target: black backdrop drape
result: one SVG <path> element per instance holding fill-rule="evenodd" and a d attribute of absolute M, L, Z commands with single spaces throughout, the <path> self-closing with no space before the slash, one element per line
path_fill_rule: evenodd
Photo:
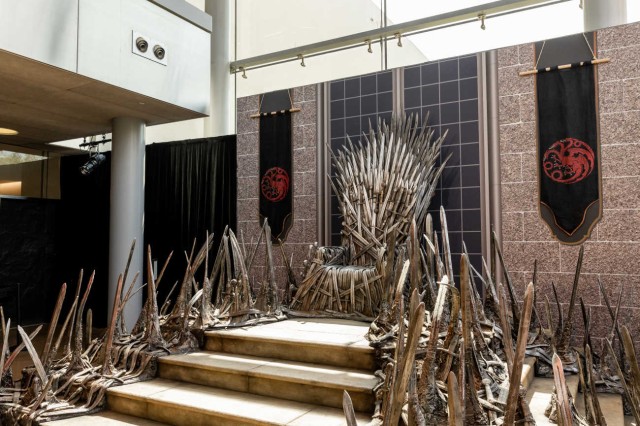
<path fill-rule="evenodd" d="M 201 243 L 207 230 L 215 234 L 217 243 L 227 223 L 234 229 L 236 224 L 236 136 L 228 136 L 149 145 L 146 149 L 145 188 L 145 244 L 137 248 L 146 250 L 146 245 L 150 244 L 159 269 L 172 249 L 174 255 L 159 289 L 159 299 L 161 303 L 175 281 L 181 279 L 186 263 L 183 252 L 190 251 L 194 237 Z M 65 281 L 73 285 L 66 294 L 73 294 L 79 269 L 84 267 L 86 276 L 96 268 L 96 277 L 88 306 L 93 309 L 95 326 L 106 326 L 109 228 L 110 154 L 106 152 L 107 160 L 89 176 L 80 175 L 78 168 L 87 160 L 87 156 L 63 157 L 61 165 L 61 210 L 58 216 L 58 258 L 56 270 L 56 290 L 51 293 L 49 307 L 53 305 L 60 284 Z"/>
<path fill-rule="evenodd" d="M 160 304 L 175 281 L 181 279 L 186 265 L 186 260 L 183 252 L 191 250 L 194 238 L 198 238 L 198 248 L 205 239 L 206 231 L 215 233 L 214 246 L 215 248 L 227 223 L 235 230 L 236 220 L 236 136 L 226 136 L 219 138 L 209 138 L 196 140 L 148 145 L 146 153 L 145 220 L 145 243 L 151 245 L 153 257 L 158 260 L 158 273 L 169 253 L 173 250 L 174 255 L 158 290 Z"/>
<path fill-rule="evenodd" d="M 65 305 L 65 312 L 71 305 L 80 269 L 84 269 L 85 273 L 84 281 L 85 285 L 92 271 L 97 271 L 87 306 L 93 310 L 94 324 L 99 327 L 106 325 L 107 305 L 109 238 L 110 176 L 111 159 L 110 152 L 106 152 L 105 161 L 88 176 L 83 176 L 78 170 L 88 159 L 87 155 L 62 157 L 60 168 L 60 181 L 61 199 L 59 210 L 56 236 L 57 258 L 53 283 L 53 291 L 49 291 L 49 313 L 53 309 L 60 286 L 64 281 L 68 284 Z"/>

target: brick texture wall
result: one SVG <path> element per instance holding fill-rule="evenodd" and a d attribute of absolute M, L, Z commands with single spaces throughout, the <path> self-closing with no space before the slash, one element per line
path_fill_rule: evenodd
<path fill-rule="evenodd" d="M 598 70 L 603 216 L 584 245 L 585 251 L 580 288 L 580 294 L 592 312 L 592 336 L 596 338 L 596 349 L 600 349 L 601 339 L 610 332 L 611 321 L 598 288 L 597 279 L 602 280 L 610 300 L 616 300 L 623 284 L 624 292 L 620 317 L 621 323 L 628 326 L 632 335 L 640 343 L 640 175 L 640 24 L 633 24 L 599 31 L 597 35 L 598 57 L 611 57 L 611 63 L 600 65 Z M 548 228 L 538 216 L 536 172 L 536 115 L 533 77 L 518 77 L 518 71 L 532 68 L 534 61 L 533 45 L 528 44 L 498 50 L 500 137 L 502 188 L 502 224 L 503 246 L 506 261 L 522 294 L 525 282 L 531 280 L 534 259 L 538 259 L 541 302 L 546 294 L 552 302 L 551 281 L 556 283 L 561 301 L 566 304 L 569 300 L 571 288 L 579 247 L 563 245 L 553 239 Z M 575 319 L 574 344 L 582 344 L 583 327 L 581 315 L 578 309 Z"/>
<path fill-rule="evenodd" d="M 316 85 L 292 89 L 292 98 L 294 107 L 302 108 L 300 112 L 292 113 L 293 183 L 294 198 L 293 203 L 293 225 L 283 247 L 288 258 L 292 255 L 297 279 L 302 271 L 302 263 L 308 251 L 308 245 L 317 241 L 316 215 L 316 174 L 317 118 Z M 258 206 L 259 182 L 259 119 L 253 119 L 249 117 L 259 111 L 259 96 L 251 96 L 237 99 L 237 146 L 238 176 L 237 209 L 238 232 L 242 231 L 247 245 L 258 238 L 261 228 Z M 286 271 L 280 248 L 274 245 L 274 260 L 276 264 L 276 279 L 282 298 L 286 281 Z M 262 282 L 265 275 L 265 257 L 263 244 L 256 256 L 250 279 L 256 285 Z"/>

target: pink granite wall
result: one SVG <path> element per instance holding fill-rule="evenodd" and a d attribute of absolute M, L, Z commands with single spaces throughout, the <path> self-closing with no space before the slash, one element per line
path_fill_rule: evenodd
<path fill-rule="evenodd" d="M 615 300 L 624 284 L 624 295 L 622 301 L 621 322 L 629 327 L 633 336 L 640 336 L 640 198 L 640 23 L 598 31 L 598 57 L 611 57 L 611 63 L 599 66 L 599 109 L 603 197 L 603 215 L 599 224 L 595 227 L 589 240 L 584 243 L 585 253 L 580 291 L 585 303 L 592 310 L 593 336 L 600 339 L 610 331 L 611 322 L 598 289 L 597 278 L 601 279 L 610 298 Z M 556 283 L 563 303 L 568 302 L 579 247 L 562 245 L 555 240 L 546 226 L 538 217 L 535 159 L 536 118 L 533 77 L 518 77 L 518 71 L 533 68 L 533 44 L 499 49 L 500 140 L 502 184 L 502 223 L 503 245 L 506 261 L 521 288 L 532 276 L 533 260 L 537 258 L 540 272 L 540 294 L 551 296 L 551 280 Z M 581 315 L 578 310 L 574 343 L 581 344 L 583 331 Z"/>
<path fill-rule="evenodd" d="M 287 257 L 293 256 L 293 262 L 297 278 L 302 270 L 302 263 L 306 256 L 309 244 L 313 244 L 317 239 L 316 212 L 316 178 L 317 120 L 316 85 L 296 88 L 292 91 L 293 106 L 302 110 L 292 115 L 293 161 L 294 221 L 284 246 Z M 241 230 L 247 243 L 258 238 L 260 227 L 258 207 L 259 181 L 259 163 L 258 159 L 259 145 L 259 119 L 251 119 L 250 115 L 257 113 L 259 106 L 259 96 L 252 96 L 237 99 L 237 141 L 238 181 L 237 204 L 238 232 Z M 274 256 L 276 264 L 276 278 L 281 294 L 285 289 L 286 271 L 279 247 L 274 246 Z M 264 275 L 265 257 L 262 249 L 258 254 L 254 263 L 257 267 L 253 269 L 254 276 L 250 277 L 254 283 L 262 281 Z"/>

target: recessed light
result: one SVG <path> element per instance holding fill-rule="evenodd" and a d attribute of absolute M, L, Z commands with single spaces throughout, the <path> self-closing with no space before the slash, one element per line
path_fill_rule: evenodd
<path fill-rule="evenodd" d="M 19 132 L 13 129 L 5 128 L 0 127 L 0 135 L 10 136 L 13 135 L 17 135 L 18 133 Z"/>

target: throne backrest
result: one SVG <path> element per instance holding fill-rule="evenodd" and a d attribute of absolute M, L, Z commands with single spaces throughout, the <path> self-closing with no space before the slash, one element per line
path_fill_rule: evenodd
<path fill-rule="evenodd" d="M 417 115 L 392 118 L 390 125 L 379 119 L 377 129 L 370 128 L 369 135 L 354 143 L 348 138 L 347 145 L 333 157 L 337 175 L 332 185 L 338 199 L 343 220 L 341 234 L 341 245 L 348 249 L 349 258 L 348 263 L 354 265 L 371 265 L 379 260 L 380 250 L 392 234 L 396 239 L 396 244 L 403 244 L 408 234 L 411 222 L 415 218 L 417 224 L 424 223 L 429 204 L 446 161 L 439 163 L 441 146 L 446 135 L 435 138 L 433 129 L 426 126 L 420 127 Z"/>

